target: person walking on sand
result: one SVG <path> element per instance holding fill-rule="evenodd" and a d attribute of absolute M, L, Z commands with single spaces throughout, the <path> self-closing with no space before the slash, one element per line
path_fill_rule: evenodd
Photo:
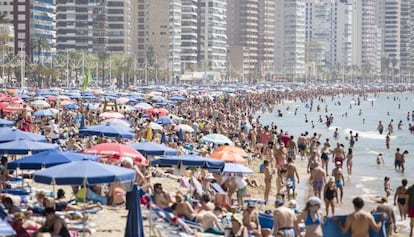
<path fill-rule="evenodd" d="M 337 189 L 335 185 L 335 178 L 331 176 L 327 184 L 325 184 L 323 194 L 323 196 L 325 203 L 326 216 L 328 216 L 329 212 L 329 207 L 331 207 L 331 210 L 333 216 L 335 212 L 335 203 L 334 201 L 336 197 L 337 199 Z"/>
<path fill-rule="evenodd" d="M 264 166 L 264 180 L 265 184 L 264 199 L 267 204 L 268 198 L 269 200 L 269 195 L 271 188 L 272 181 L 273 175 L 275 172 L 271 167 L 269 162 L 268 160 L 264 160 L 263 164 Z"/>
<path fill-rule="evenodd" d="M 335 184 L 337 188 L 340 192 L 340 197 L 338 198 L 337 196 L 337 202 L 338 204 L 340 200 L 341 204 L 343 200 L 343 188 L 345 185 L 343 171 L 341 167 L 341 163 L 337 162 L 336 165 L 336 166 L 332 171 L 332 175 L 335 179 Z"/>
<path fill-rule="evenodd" d="M 408 216 L 410 219 L 410 237 L 413 237 L 414 218 L 414 184 L 407 189 L 406 194 L 408 198 L 407 204 L 408 208 Z"/>
<path fill-rule="evenodd" d="M 326 174 L 324 169 L 318 164 L 320 163 L 316 163 L 316 166 L 312 169 L 310 178 L 312 183 L 313 190 L 316 197 L 321 198 L 322 189 L 325 183 Z"/>
<path fill-rule="evenodd" d="M 407 205 L 406 207 L 408 197 L 407 196 L 406 194 L 407 190 L 407 186 L 408 182 L 407 179 L 402 179 L 402 185 L 397 188 L 395 192 L 394 199 L 394 205 L 395 207 L 398 202 L 398 207 L 401 218 L 401 220 L 406 220 L 407 214 Z"/>
<path fill-rule="evenodd" d="M 292 159 L 290 158 L 288 158 L 288 163 L 286 167 L 287 173 L 287 178 L 289 182 L 291 182 L 290 186 L 287 186 L 288 195 L 290 195 L 290 189 L 292 189 L 292 196 L 295 197 L 296 193 L 296 181 L 299 185 L 300 180 L 296 166 L 294 164 Z M 296 180 L 295 179 L 295 175 L 296 177 L 297 180 Z"/>
<path fill-rule="evenodd" d="M 374 218 L 371 214 L 367 212 L 362 210 L 364 206 L 364 202 L 362 198 L 358 197 L 353 199 L 354 212 L 350 214 L 346 217 L 345 223 L 341 223 L 339 218 L 335 217 L 332 220 L 338 223 L 340 229 L 343 234 L 348 233 L 346 232 L 351 231 L 351 237 L 369 237 L 369 229 L 372 229 L 376 233 L 380 231 L 385 217 L 386 216 L 382 215 L 379 222 L 376 222 Z"/>
<path fill-rule="evenodd" d="M 334 157 L 333 161 L 336 165 L 337 162 L 339 162 L 341 163 L 341 167 L 342 167 L 344 159 L 345 159 L 345 153 L 343 145 L 339 143 L 337 143 L 337 145 L 335 149 L 333 151 L 333 157 Z"/>

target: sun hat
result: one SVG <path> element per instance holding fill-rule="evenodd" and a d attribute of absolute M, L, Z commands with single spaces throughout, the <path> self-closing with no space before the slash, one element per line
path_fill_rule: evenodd
<path fill-rule="evenodd" d="M 329 182 L 335 182 L 335 178 L 331 176 L 329 179 Z"/>
<path fill-rule="evenodd" d="M 319 207 L 322 203 L 320 199 L 318 197 L 314 196 L 312 197 L 310 197 L 309 200 L 310 205 L 314 206 L 315 205 L 319 205 Z"/>

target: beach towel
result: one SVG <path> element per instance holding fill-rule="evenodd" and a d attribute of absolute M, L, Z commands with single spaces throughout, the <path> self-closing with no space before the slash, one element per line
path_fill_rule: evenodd
<path fill-rule="evenodd" d="M 346 237 L 350 237 L 351 235 L 352 234 L 348 231 L 346 234 L 342 234 L 338 225 L 338 223 L 333 221 L 331 217 L 329 217 L 324 223 L 322 227 L 324 236 Z M 371 229 L 369 235 L 371 237 L 387 237 L 384 222 L 381 229 L 378 233 L 374 233 Z M 373 216 L 377 222 L 380 218 L 382 214 L 380 213 L 374 213 Z M 338 216 L 336 217 L 339 217 L 341 222 L 344 223 L 346 218 L 346 215 Z"/>

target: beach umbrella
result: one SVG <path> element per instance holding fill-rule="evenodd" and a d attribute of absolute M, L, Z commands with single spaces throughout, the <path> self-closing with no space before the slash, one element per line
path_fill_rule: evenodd
<path fill-rule="evenodd" d="M 170 125 L 175 123 L 168 117 L 161 117 L 157 119 L 156 122 L 156 123 L 164 125 Z"/>
<path fill-rule="evenodd" d="M 46 184 L 61 185 L 93 185 L 105 183 L 111 183 L 116 181 L 121 182 L 135 181 L 136 173 L 134 169 L 129 169 L 121 167 L 88 160 L 82 160 L 54 166 L 35 173 L 33 178 L 35 182 Z"/>
<path fill-rule="evenodd" d="M 14 126 L 15 122 L 13 121 L 8 120 L 4 119 L 0 119 L 0 127 L 10 127 Z"/>
<path fill-rule="evenodd" d="M 248 167 L 240 164 L 232 163 L 225 163 L 222 173 L 226 173 L 243 174 L 254 174 L 253 170 L 252 170 Z"/>
<path fill-rule="evenodd" d="M 233 142 L 227 137 L 221 134 L 213 133 L 203 136 L 200 140 L 203 142 L 208 142 L 216 144 L 226 144 L 233 145 Z"/>
<path fill-rule="evenodd" d="M 41 100 L 34 100 L 36 101 L 32 101 L 30 104 L 33 106 L 41 108 L 50 107 L 50 105 L 47 101 Z"/>
<path fill-rule="evenodd" d="M 167 156 L 151 161 L 151 166 L 169 167 L 181 165 L 188 166 L 195 166 L 203 168 L 221 169 L 224 168 L 225 162 L 223 161 L 213 159 L 200 156 L 196 155 L 186 155 L 182 156 Z"/>
<path fill-rule="evenodd" d="M 242 148 L 235 146 L 230 146 L 224 145 L 226 146 L 221 146 L 217 147 L 214 151 L 216 152 L 221 151 L 228 151 L 237 153 L 243 157 L 247 157 L 248 155 Z"/>
<path fill-rule="evenodd" d="M 226 162 L 241 163 L 245 163 L 247 160 L 243 158 L 240 154 L 234 152 L 228 151 L 216 151 L 218 152 L 214 152 L 208 157 L 215 159 L 221 160 Z"/>
<path fill-rule="evenodd" d="M 156 130 L 163 130 L 163 127 L 160 125 L 156 123 L 152 122 L 150 122 L 149 127 L 150 125 L 151 129 Z"/>
<path fill-rule="evenodd" d="M 141 207 L 140 203 L 141 195 L 145 193 L 139 188 L 137 184 L 134 184 L 131 191 L 127 192 L 126 197 L 126 207 L 128 211 L 127 219 L 126 224 L 124 237 L 144 237 L 144 232 L 143 219 L 141 211 Z"/>
<path fill-rule="evenodd" d="M 15 230 L 12 228 L 10 224 L 2 219 L 0 219 L 0 236 L 15 236 L 16 234 Z"/>
<path fill-rule="evenodd" d="M 127 120 L 119 119 L 107 119 L 103 121 L 99 124 L 104 124 L 109 123 L 125 127 L 127 127 L 127 128 L 131 127 L 131 125 Z"/>
<path fill-rule="evenodd" d="M 104 119 L 112 119 L 110 118 L 123 119 L 124 117 L 124 115 L 120 114 L 122 113 L 116 112 L 105 112 L 101 114 L 100 113 L 99 118 Z"/>
<path fill-rule="evenodd" d="M 75 110 L 79 109 L 79 106 L 76 104 L 66 104 L 63 106 L 67 109 L 71 110 Z"/>
<path fill-rule="evenodd" d="M 152 106 L 152 105 L 149 104 L 144 102 L 143 102 L 136 104 L 134 107 L 135 109 L 140 110 L 145 110 L 154 108 Z"/>
<path fill-rule="evenodd" d="M 184 95 L 174 94 L 176 95 L 171 95 L 173 96 L 169 97 L 170 100 L 177 101 L 185 101 L 188 99 L 183 96 Z"/>
<path fill-rule="evenodd" d="M 55 109 L 51 108 L 48 109 L 40 110 L 34 112 L 33 115 L 33 116 L 38 117 L 52 117 L 56 115 L 59 111 Z"/>
<path fill-rule="evenodd" d="M 29 132 L 26 132 L 18 129 L 14 127 L 0 127 L 0 143 L 24 139 L 26 140 L 37 141 L 46 141 L 46 137 L 41 135 Z"/>
<path fill-rule="evenodd" d="M 20 139 L 21 140 L 17 140 L 4 143 L 0 144 L 0 154 L 27 154 L 30 152 L 35 153 L 44 151 L 49 150 L 57 149 L 60 147 L 56 144 L 46 143 Z"/>
<path fill-rule="evenodd" d="M 190 133 L 194 132 L 194 130 L 190 125 L 184 124 L 180 124 L 174 127 L 175 131 L 179 131 L 182 130 L 184 132 L 190 132 Z"/>
<path fill-rule="evenodd" d="M 145 157 L 139 152 L 130 146 L 117 143 L 102 143 L 97 145 L 96 145 L 84 150 L 83 152 L 89 154 L 93 154 L 97 155 L 102 156 L 105 158 L 120 159 L 124 157 L 129 157 L 133 159 L 137 163 L 141 165 L 147 165 L 148 163 Z"/>
<path fill-rule="evenodd" d="M 119 137 L 129 139 L 134 139 L 135 135 L 134 131 L 130 128 L 113 123 L 104 123 L 106 124 L 101 124 L 82 129 L 79 130 L 79 135 L 82 136 L 94 136 L 92 135 L 98 136 L 115 137 Z"/>
<path fill-rule="evenodd" d="M 71 98 L 69 96 L 65 95 L 58 95 L 56 98 L 56 99 L 61 100 L 71 100 Z"/>
<path fill-rule="evenodd" d="M 147 114 L 151 114 L 155 115 L 156 114 L 160 116 L 168 116 L 169 112 L 168 110 L 160 108 L 153 108 L 149 109 L 146 109 L 144 112 Z"/>
<path fill-rule="evenodd" d="M 46 98 L 42 96 L 36 96 L 31 99 L 32 100 L 34 101 L 39 100 L 45 100 Z"/>
<path fill-rule="evenodd" d="M 134 143 L 128 145 L 130 146 L 138 151 L 142 154 L 146 156 L 147 155 L 155 155 L 153 156 L 160 155 L 177 155 L 178 151 L 177 150 L 164 145 L 152 142 L 144 141 L 145 142 Z"/>
<path fill-rule="evenodd" d="M 19 169 L 38 170 L 43 168 L 47 168 L 58 165 L 75 161 L 79 161 L 87 159 L 89 160 L 98 161 L 98 156 L 83 153 L 79 153 L 57 150 L 50 150 L 46 151 L 40 152 L 34 155 L 24 157 L 13 161 L 8 163 L 7 166 L 8 169 L 14 169 L 21 168 Z"/>
<path fill-rule="evenodd" d="M 129 102 L 131 100 L 129 98 L 125 97 L 121 97 L 116 99 L 117 104 L 125 104 Z"/>

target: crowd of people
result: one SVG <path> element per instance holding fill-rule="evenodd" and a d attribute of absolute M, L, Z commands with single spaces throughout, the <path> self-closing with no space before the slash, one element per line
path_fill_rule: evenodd
<path fill-rule="evenodd" d="M 254 176 L 264 179 L 263 200 L 249 198 L 249 188 L 259 188 L 258 181 L 248 176 L 187 169 L 183 174 L 165 175 L 164 170 L 156 167 L 136 166 L 131 159 L 126 158 L 119 162 L 123 167 L 135 169 L 137 176 L 137 183 L 148 193 L 153 193 L 154 204 L 161 209 L 199 225 L 204 232 L 229 236 L 298 236 L 303 232 L 305 237 L 314 237 L 323 236 L 323 224 L 328 216 L 335 216 L 335 204 L 343 202 L 345 187 L 345 175 L 352 176 L 353 160 L 353 151 L 359 139 L 358 134 L 348 133 L 349 149 L 337 140 L 333 146 L 328 138 L 321 142 L 321 135 L 305 131 L 296 138 L 275 124 L 265 126 L 260 123 L 260 116 L 255 117 L 256 112 L 272 112 L 276 105 L 280 105 L 286 100 L 297 100 L 307 104 L 310 112 L 317 102 L 323 102 L 324 98 L 335 97 L 338 92 L 333 90 L 309 91 L 296 90 L 287 92 L 263 91 L 236 93 L 232 95 L 223 94 L 216 97 L 190 95 L 187 100 L 167 108 L 170 118 L 178 123 L 186 124 L 193 128 L 194 132 L 186 132 L 180 137 L 173 124 L 163 126 L 163 130 L 155 130 L 150 124 L 162 116 L 158 113 L 148 113 L 144 110 L 128 111 L 125 106 L 115 104 L 105 111 L 120 112 L 135 131 L 135 141 L 149 140 L 158 143 L 164 142 L 169 146 L 177 149 L 180 155 L 195 152 L 206 157 L 217 148 L 217 144 L 207 144 L 200 142 L 200 138 L 211 133 L 223 134 L 231 139 L 237 147 L 243 149 L 248 155 L 245 160 L 252 166 L 260 163 L 263 176 Z M 83 103 L 85 101 L 78 101 L 79 109 L 71 109 L 60 107 L 58 102 L 50 105 L 59 111 L 55 116 L 37 118 L 32 116 L 31 109 L 24 109 L 18 114 L 3 114 L 3 117 L 14 121 L 21 130 L 35 132 L 46 136 L 51 143 L 57 143 L 65 150 L 81 151 L 98 143 L 113 142 L 128 144 L 131 140 L 98 136 L 80 137 L 79 128 L 98 124 L 105 119 L 100 116 L 104 111 L 93 109 Z M 42 195 L 33 203 L 40 204 L 45 217 L 38 223 L 31 220 L 33 209 L 23 212 L 5 197 L 2 202 L 18 228 L 30 229 L 36 226 L 36 232 L 49 232 L 53 235 L 68 236 L 68 230 L 73 228 L 56 215 L 57 201 L 63 198 L 61 194 L 56 200 Z M 353 199 L 354 212 L 347 216 L 344 223 L 341 219 L 333 218 L 344 233 L 350 230 L 354 236 L 367 236 L 369 227 L 378 233 L 383 221 L 387 219 L 387 233 L 397 232 L 396 219 L 392 210 L 387 207 L 388 199 L 392 194 L 386 180 L 383 185 L 386 193 L 376 211 L 386 213 L 376 221 L 370 213 L 363 210 L 364 200 L 357 198 Z M 414 223 L 414 186 L 407 188 L 407 180 L 403 180 L 402 185 L 395 192 L 394 203 L 398 205 L 402 218 L 411 217 L 411 236 Z M 100 196 L 108 195 L 110 204 L 117 205 L 124 203 L 122 185 L 114 183 L 107 188 L 103 186 L 90 187 Z M 153 183 L 153 178 L 158 176 L 173 178 L 181 182 L 186 188 L 184 192 L 174 192 L 165 189 L 161 183 Z M 298 208 L 297 202 L 298 198 L 297 185 L 308 179 L 313 193 L 302 210 Z M 274 209 L 267 213 L 273 217 L 273 228 L 261 228 L 258 205 L 265 205 L 268 209 L 270 201 L 274 200 Z M 409 151 L 401 152 L 397 149 L 395 166 L 404 172 L 404 158 Z M 366 93 L 355 89 L 342 89 L 341 93 L 354 94 L 359 99 L 366 100 Z M 334 123 L 334 116 L 325 109 L 327 116 L 319 118 L 329 127 Z M 5 161 L 2 165 L 1 179 L 3 188 L 9 175 Z M 307 162 L 306 169 L 302 172 L 299 162 Z M 68 203 L 62 210 L 77 209 Z M 338 131 L 334 130 L 333 139 L 338 140 Z M 387 131 L 390 136 L 393 132 L 389 125 Z M 378 129 L 381 134 L 384 130 L 379 123 Z M 316 109 L 322 111 L 319 104 Z M 100 208 L 98 205 L 89 208 Z M 202 191 L 197 190 L 198 184 Z M 284 115 L 279 111 L 279 117 Z"/>

